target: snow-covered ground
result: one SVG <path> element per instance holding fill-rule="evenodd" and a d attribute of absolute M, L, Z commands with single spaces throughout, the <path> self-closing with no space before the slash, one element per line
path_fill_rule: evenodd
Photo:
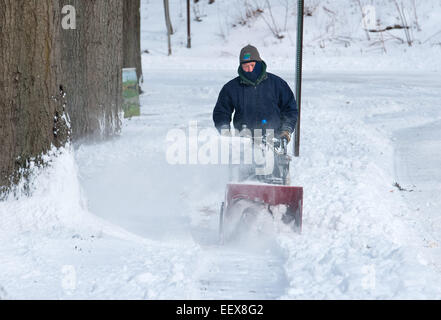
<path fill-rule="evenodd" d="M 149 69 L 190 69 L 237 70 L 238 56 L 241 48 L 250 43 L 256 46 L 261 50 L 273 69 L 295 69 L 297 11 L 297 1 L 275 0 L 217 0 L 209 6 L 208 1 L 200 0 L 196 7 L 200 22 L 192 21 L 192 50 L 187 49 L 187 32 L 185 0 L 170 0 L 172 23 L 175 33 L 172 37 L 172 47 L 173 55 L 163 60 L 168 51 L 163 9 L 155 0 L 142 0 L 143 11 L 141 28 L 144 35 L 141 42 L 142 50 L 150 52 L 146 57 Z M 305 12 L 312 11 L 312 16 L 304 16 L 304 69 L 314 71 L 326 70 L 338 72 L 343 70 L 359 73 L 363 71 L 440 71 L 439 57 L 441 53 L 441 31 L 439 27 L 441 16 L 441 0 L 420 1 L 410 0 L 396 0 L 404 9 L 406 20 L 411 27 L 410 36 L 413 43 L 412 47 L 407 46 L 404 29 L 395 29 L 380 33 L 371 33 L 368 42 L 363 26 L 362 14 L 357 0 L 305 0 Z M 367 29 L 383 29 L 387 27 L 401 24 L 394 0 L 359 0 L 365 9 Z M 274 38 L 273 30 L 278 30 L 283 39 Z M 369 21 L 378 21 L 380 26 L 372 26 Z M 264 10 L 259 15 L 257 9 Z M 191 17 L 196 17 L 193 9 Z M 267 4 L 271 3 L 271 11 Z"/>
<path fill-rule="evenodd" d="M 282 228 L 273 234 L 220 246 L 217 241 L 218 213 L 228 178 L 225 166 L 205 165 L 171 165 L 166 162 L 167 134 L 171 129 L 187 129 L 190 121 L 198 121 L 199 129 L 212 128 L 211 113 L 222 85 L 235 75 L 240 47 L 250 41 L 240 29 L 230 29 L 227 40 L 221 41 L 216 37 L 226 1 L 216 0 L 216 6 L 200 6 L 208 14 L 202 23 L 194 23 L 194 50 L 185 49 L 184 21 L 175 18 L 174 55 L 167 58 L 161 7 L 152 1 L 143 1 L 143 47 L 151 53 L 143 55 L 144 76 L 141 117 L 124 121 L 122 135 L 111 141 L 62 150 L 51 166 L 36 173 L 32 196 L 0 202 L 0 298 L 15 299 L 284 299 L 441 299 L 440 199 L 441 183 L 441 111 L 439 107 L 441 81 L 431 64 L 434 55 L 423 61 L 418 72 L 409 67 L 402 69 L 409 57 L 424 57 L 424 49 L 412 48 L 412 52 L 384 55 L 372 51 L 365 58 L 335 55 L 333 48 L 317 57 L 306 49 L 302 122 L 301 157 L 294 160 L 291 175 L 292 184 L 305 187 L 303 235 L 294 234 Z M 286 41 L 272 46 L 257 43 L 270 71 L 283 77 L 294 88 L 293 61 L 284 59 L 294 48 Z M 252 36 L 258 42 L 266 25 L 257 23 Z M 171 1 L 177 18 L 181 1 Z"/>

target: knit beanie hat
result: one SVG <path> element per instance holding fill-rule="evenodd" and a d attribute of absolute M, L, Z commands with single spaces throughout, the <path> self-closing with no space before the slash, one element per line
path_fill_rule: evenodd
<path fill-rule="evenodd" d="M 251 62 L 255 62 L 262 61 L 262 60 L 258 51 L 256 47 L 249 45 L 248 45 L 242 49 L 240 55 L 240 64 Z"/>

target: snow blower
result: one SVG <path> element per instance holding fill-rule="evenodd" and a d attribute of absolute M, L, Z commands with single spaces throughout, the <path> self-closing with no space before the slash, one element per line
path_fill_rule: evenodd
<path fill-rule="evenodd" d="M 303 187 L 288 186 L 290 182 L 289 175 L 289 166 L 292 159 L 287 152 L 287 140 L 271 138 L 272 143 L 267 143 L 267 137 L 263 136 L 262 143 L 259 142 L 257 146 L 258 150 L 274 151 L 268 154 L 274 158 L 272 173 L 257 173 L 257 165 L 251 165 L 252 171 L 248 167 L 244 171 L 242 166 L 238 166 L 240 172 L 239 176 L 241 177 L 237 183 L 229 183 L 226 188 L 225 199 L 221 206 L 220 213 L 219 233 L 221 243 L 224 243 L 226 239 L 230 238 L 231 230 L 235 230 L 243 224 L 255 223 L 259 214 L 268 214 L 274 219 L 276 219 L 273 209 L 283 207 L 280 219 L 284 224 L 291 226 L 294 231 L 300 233 L 302 227 Z M 254 141 L 252 145 L 256 147 L 256 143 Z"/>

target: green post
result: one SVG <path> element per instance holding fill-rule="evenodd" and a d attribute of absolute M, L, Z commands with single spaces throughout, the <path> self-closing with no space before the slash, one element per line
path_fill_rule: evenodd
<path fill-rule="evenodd" d="M 297 46 L 296 69 L 296 99 L 299 113 L 295 133 L 294 157 L 299 157 L 300 152 L 300 130 L 301 108 L 301 104 L 302 82 L 302 72 L 303 50 L 303 35 L 304 13 L 304 0 L 298 0 L 298 13 L 297 36 Z"/>
<path fill-rule="evenodd" d="M 124 68 L 122 72 L 123 84 L 123 104 L 124 118 L 130 118 L 136 116 L 140 116 L 139 86 L 137 77 L 136 68 Z"/>

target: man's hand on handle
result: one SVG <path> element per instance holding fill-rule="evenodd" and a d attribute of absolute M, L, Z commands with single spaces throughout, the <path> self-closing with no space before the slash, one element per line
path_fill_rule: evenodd
<path fill-rule="evenodd" d="M 227 137 L 231 137 L 231 135 L 230 126 L 228 125 L 223 125 L 218 129 L 220 134 L 221 134 L 221 136 Z"/>
<path fill-rule="evenodd" d="M 291 133 L 288 131 L 282 131 L 280 135 L 280 138 L 283 139 L 285 138 L 287 141 L 288 144 L 291 140 Z"/>

